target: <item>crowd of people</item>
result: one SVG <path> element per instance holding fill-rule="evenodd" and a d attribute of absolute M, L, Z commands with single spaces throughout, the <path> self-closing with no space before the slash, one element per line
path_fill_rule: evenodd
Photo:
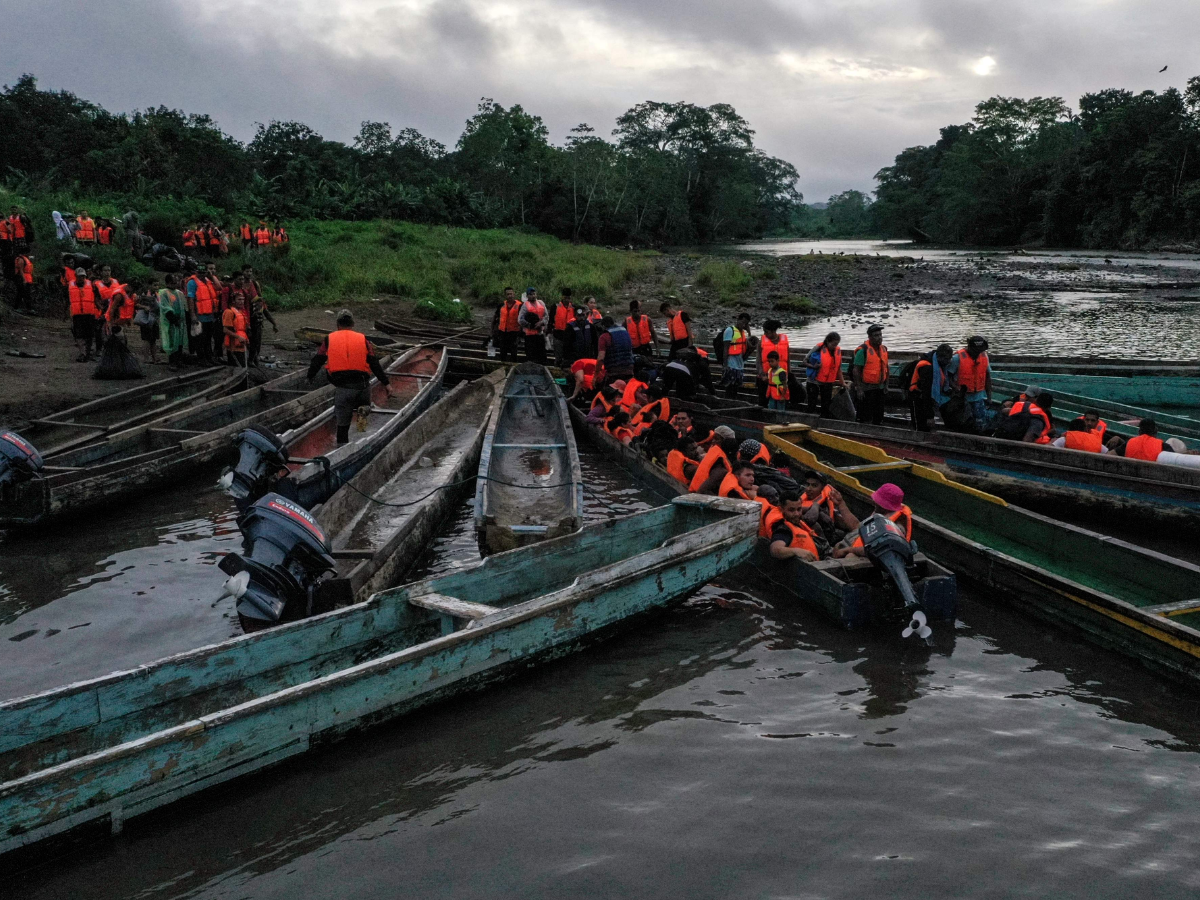
<path fill-rule="evenodd" d="M 227 276 L 218 275 L 216 262 L 208 262 L 203 269 L 191 264 L 180 274 L 153 275 L 140 282 L 123 283 L 113 277 L 110 265 L 76 266 L 76 255 L 63 253 L 61 282 L 67 297 L 67 306 L 80 362 L 90 362 L 109 340 L 125 341 L 126 332 L 137 325 L 149 362 L 155 362 L 160 348 L 172 372 L 190 360 L 206 366 L 224 364 L 242 366 L 257 366 L 265 323 L 278 330 L 250 264 Z"/>

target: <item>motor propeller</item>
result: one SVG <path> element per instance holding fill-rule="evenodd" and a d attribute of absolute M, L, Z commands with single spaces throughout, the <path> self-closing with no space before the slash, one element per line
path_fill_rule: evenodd
<path fill-rule="evenodd" d="M 921 639 L 926 640 L 932 635 L 932 628 L 928 626 L 926 616 L 924 612 L 920 610 L 916 610 L 913 614 L 910 622 L 906 628 L 902 630 L 902 638 L 907 638 L 916 635 Z"/>
<path fill-rule="evenodd" d="M 244 570 L 231 576 L 225 581 L 222 593 L 219 599 L 223 599 L 227 596 L 231 596 L 235 601 L 240 599 L 246 592 L 248 588 L 251 576 L 249 570 Z"/>
<path fill-rule="evenodd" d="M 232 469 L 228 469 L 218 480 L 217 487 L 224 491 L 228 491 L 232 486 L 234 478 L 234 474 Z"/>

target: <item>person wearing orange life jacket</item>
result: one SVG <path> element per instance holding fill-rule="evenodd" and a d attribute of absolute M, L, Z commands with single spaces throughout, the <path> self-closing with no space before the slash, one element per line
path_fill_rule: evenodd
<path fill-rule="evenodd" d="M 603 427 L 604 431 L 616 438 L 624 445 L 630 444 L 635 436 L 634 432 L 629 426 L 629 415 L 622 409 L 615 407 L 606 418 Z"/>
<path fill-rule="evenodd" d="M 32 293 L 32 289 L 34 278 L 33 254 L 27 252 L 18 254 L 13 262 L 15 281 L 17 291 L 16 306 L 18 310 L 33 312 L 34 308 Z"/>
<path fill-rule="evenodd" d="M 769 553 L 772 558 L 778 560 L 798 559 L 804 562 L 813 562 L 819 560 L 819 553 L 813 530 L 803 518 L 803 507 L 800 496 L 794 493 L 785 493 L 781 496 L 777 515 L 772 512 L 768 513 L 764 525 L 769 531 Z"/>
<path fill-rule="evenodd" d="M 738 442 L 731 428 L 723 425 L 714 429 L 715 440 L 704 455 L 689 485 L 690 493 L 715 493 L 724 477 L 732 468 L 732 457 L 736 456 Z"/>
<path fill-rule="evenodd" d="M 7 258 L 11 259 L 17 254 L 25 252 L 29 249 L 34 239 L 33 227 L 30 218 L 16 206 L 12 206 L 8 217 L 4 220 L 7 224 L 6 230 L 10 243 L 7 248 L 0 248 L 8 250 L 11 255 Z"/>
<path fill-rule="evenodd" d="M 188 334 L 193 351 L 203 363 L 211 365 L 214 360 L 214 344 L 220 342 L 222 333 L 219 316 L 217 288 L 213 283 L 197 271 L 195 265 L 189 263 L 185 269 L 184 293 L 187 299 L 190 320 L 199 323 L 201 330 L 199 335 Z"/>
<path fill-rule="evenodd" d="M 598 303 L 596 297 L 588 295 L 585 299 L 587 321 L 597 326 L 603 320 L 604 316 L 603 312 L 598 307 Z"/>
<path fill-rule="evenodd" d="M 270 245 L 271 239 L 271 230 L 267 227 L 266 223 L 261 221 L 255 231 L 255 244 L 258 249 L 263 249 Z"/>
<path fill-rule="evenodd" d="M 856 528 L 859 524 L 858 520 L 850 510 L 842 494 L 835 488 L 825 483 L 821 476 L 812 470 L 804 473 L 800 498 L 804 520 L 813 530 L 832 544 L 840 532 Z"/>
<path fill-rule="evenodd" d="M 976 430 L 983 431 L 988 423 L 987 403 L 992 400 L 992 379 L 988 352 L 988 341 L 981 336 L 976 335 L 969 338 L 965 347 L 957 351 L 947 367 L 946 371 L 956 390 L 963 398 Z"/>
<path fill-rule="evenodd" d="M 278 225 L 272 234 L 272 243 L 278 245 L 286 244 L 290 242 L 290 238 L 284 227 L 282 225 Z"/>
<path fill-rule="evenodd" d="M 196 251 L 198 242 L 198 233 L 194 227 L 190 226 L 182 232 L 182 243 L 185 251 Z"/>
<path fill-rule="evenodd" d="M 943 343 L 930 353 L 922 355 L 915 363 L 909 383 L 906 388 L 911 420 L 913 429 L 928 432 L 932 432 L 937 410 L 949 399 L 950 389 L 949 380 L 945 370 L 953 355 L 953 348 L 948 344 Z"/>
<path fill-rule="evenodd" d="M 552 316 L 552 328 L 555 365 L 561 369 L 569 361 L 568 345 L 570 341 L 570 327 L 575 319 L 575 308 L 571 299 L 573 293 L 568 286 L 561 289 L 559 302 L 554 306 Z"/>
<path fill-rule="evenodd" d="M 884 483 L 871 494 L 874 507 L 873 512 L 895 525 L 900 535 L 910 543 L 912 539 L 912 511 L 904 502 L 904 494 L 902 489 L 893 483 Z M 853 555 L 858 556 L 866 556 L 864 543 L 857 533 L 852 532 L 844 541 L 835 548 L 832 555 L 835 559 Z"/>
<path fill-rule="evenodd" d="M 764 444 L 754 439 L 745 439 L 739 444 L 735 459 L 755 465 L 770 465 L 771 459 L 769 448 Z"/>
<path fill-rule="evenodd" d="M 80 352 L 76 362 L 84 362 L 92 360 L 92 347 L 95 340 L 95 331 L 98 311 L 96 307 L 94 290 L 83 268 L 77 268 L 74 273 L 74 278 L 68 285 L 68 309 L 71 319 L 73 337 Z"/>
<path fill-rule="evenodd" d="M 334 402 L 337 445 L 349 442 L 349 428 L 355 412 L 361 406 L 369 407 L 372 403 L 371 380 L 372 373 L 390 398 L 392 392 L 388 377 L 379 360 L 375 348 L 363 334 L 354 330 L 354 317 L 348 309 L 341 309 L 336 319 L 336 330 L 330 333 L 310 361 L 307 376 L 310 384 L 322 367 L 326 370 L 330 383 L 334 385 Z"/>
<path fill-rule="evenodd" d="M 1068 423 L 1066 432 L 1051 442 L 1052 446 L 1086 452 L 1104 454 L 1109 452 L 1099 432 L 1089 430 L 1080 417 Z"/>
<path fill-rule="evenodd" d="M 596 359 L 577 359 L 570 366 L 571 377 L 574 384 L 574 389 L 568 400 L 572 400 L 577 396 L 583 393 L 589 393 L 595 389 L 595 375 L 597 364 Z"/>
<path fill-rule="evenodd" d="M 248 365 L 247 355 L 249 338 L 249 316 L 245 306 L 245 295 L 241 292 L 232 293 L 231 306 L 223 312 L 222 319 L 225 347 L 230 364 L 244 368 Z"/>
<path fill-rule="evenodd" d="M 639 301 L 631 300 L 629 304 L 629 315 L 625 320 L 625 327 L 630 336 L 634 354 L 645 357 L 651 357 L 657 345 L 657 337 L 649 317 L 641 314 Z"/>
<path fill-rule="evenodd" d="M 670 401 L 660 386 L 656 383 L 649 386 L 646 390 L 646 402 L 634 417 L 635 424 L 639 424 L 641 419 L 652 412 L 657 419 L 670 423 L 671 418 L 671 410 Z"/>
<path fill-rule="evenodd" d="M 79 243 L 91 245 L 95 243 L 96 239 L 96 228 L 94 220 L 89 217 L 87 211 L 85 210 L 80 212 L 75 223 L 76 227 L 75 238 Z"/>
<path fill-rule="evenodd" d="M 240 239 L 241 237 L 243 251 L 248 250 L 254 246 L 255 242 L 253 229 L 249 222 L 244 221 L 239 227 Z"/>
<path fill-rule="evenodd" d="M 1054 437 L 1052 417 L 1053 395 L 1043 391 L 1035 400 L 1019 400 L 1013 404 L 1006 417 L 1001 420 L 995 431 L 995 436 L 1002 439 L 1017 440 L 1028 443 L 1049 444 Z"/>
<path fill-rule="evenodd" d="M 1124 438 L 1119 435 L 1110 434 L 1107 423 L 1101 418 L 1099 411 L 1095 410 L 1086 410 L 1076 421 L 1081 421 L 1089 431 L 1097 433 L 1105 447 L 1112 451 L 1124 444 Z"/>
<path fill-rule="evenodd" d="M 1151 418 L 1145 418 L 1139 421 L 1139 432 L 1137 436 L 1128 439 L 1123 448 L 1116 452 L 1127 458 L 1155 462 L 1165 448 L 1165 442 L 1157 437 L 1157 423 Z"/>
<path fill-rule="evenodd" d="M 757 496 L 757 489 L 755 482 L 753 465 L 742 461 L 736 461 L 723 478 L 718 488 L 718 496 L 753 501 Z"/>
<path fill-rule="evenodd" d="M 780 365 L 779 356 L 776 351 L 771 351 L 768 355 L 768 366 L 766 386 L 766 396 L 769 409 L 775 411 L 786 411 L 790 395 L 788 381 L 789 376 L 787 370 Z"/>
<path fill-rule="evenodd" d="M 135 311 L 136 293 L 132 292 L 128 285 L 117 283 L 115 289 L 109 294 L 108 305 L 104 316 L 108 333 L 114 333 L 114 327 L 125 328 L 131 325 Z"/>
<path fill-rule="evenodd" d="M 695 442 L 689 437 L 678 437 L 674 447 L 667 455 L 666 466 L 669 475 L 686 487 L 689 486 L 697 468 L 701 457 L 701 453 Z"/>
<path fill-rule="evenodd" d="M 793 388 L 790 370 L 790 344 L 788 336 L 779 332 L 782 323 L 775 319 L 766 319 L 763 323 L 763 334 L 759 340 L 758 353 L 758 365 L 756 371 L 756 383 L 759 405 L 770 407 L 768 393 L 769 383 L 769 357 L 772 352 L 776 353 L 778 358 L 778 366 L 784 370 L 785 376 L 786 400 L 799 395 L 798 383 Z"/>
<path fill-rule="evenodd" d="M 883 325 L 871 324 L 867 330 L 868 340 L 857 348 L 851 363 L 851 377 L 857 404 L 857 421 L 877 425 L 884 423 L 885 400 L 889 376 L 889 361 L 887 347 L 882 343 Z"/>
<path fill-rule="evenodd" d="M 836 332 L 829 332 L 822 342 L 811 350 L 806 360 L 806 375 L 807 413 L 812 414 L 818 412 L 818 403 L 821 417 L 829 417 L 834 387 L 845 387 L 842 371 L 842 352 L 840 348 L 840 335 Z"/>
<path fill-rule="evenodd" d="M 545 304 L 538 296 L 536 288 L 531 286 L 526 289 L 521 299 L 521 321 L 526 359 L 531 362 L 546 364 L 547 360 L 545 334 L 548 321 L 548 314 Z"/>
<path fill-rule="evenodd" d="M 688 313 L 682 310 L 676 311 L 670 302 L 662 302 L 660 306 L 660 314 L 666 317 L 668 337 L 670 344 L 668 355 L 668 360 L 673 360 L 679 355 L 680 351 L 694 344 L 693 335 L 690 325 L 690 317 Z"/>
<path fill-rule="evenodd" d="M 494 323 L 494 341 L 498 349 L 501 361 L 516 361 L 519 336 L 522 330 L 520 320 L 522 305 L 517 299 L 514 288 L 506 287 L 503 292 L 504 298 L 497 311 Z"/>
<path fill-rule="evenodd" d="M 110 266 L 104 265 L 100 270 L 100 278 L 92 278 L 93 289 L 96 296 L 96 306 L 99 312 L 99 317 L 104 320 L 112 300 L 113 294 L 121 288 L 121 283 L 112 277 L 112 271 Z"/>
<path fill-rule="evenodd" d="M 113 226 L 107 220 L 101 219 L 96 231 L 98 245 L 108 246 L 112 245 L 114 230 Z"/>
<path fill-rule="evenodd" d="M 627 378 L 620 402 L 623 409 L 632 416 L 635 412 L 643 406 L 648 399 L 646 392 L 649 386 L 645 381 L 640 380 L 635 376 Z"/>
<path fill-rule="evenodd" d="M 745 376 L 745 367 L 747 358 L 757 346 L 757 339 L 753 337 L 749 330 L 751 317 L 746 312 L 738 315 L 734 325 L 726 327 L 722 334 L 721 344 L 724 367 L 720 386 L 725 387 L 725 396 L 730 399 L 736 399 Z"/>

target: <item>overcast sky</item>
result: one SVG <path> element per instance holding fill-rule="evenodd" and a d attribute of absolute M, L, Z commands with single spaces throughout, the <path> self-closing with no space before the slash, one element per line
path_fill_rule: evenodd
<path fill-rule="evenodd" d="M 1058 95 L 1074 107 L 1081 93 L 1108 87 L 1158 90 L 1200 73 L 1200 0 L 737 0 L 192 0 L 0 0 L 0 82 L 11 84 L 23 72 L 34 73 L 43 88 L 67 89 L 117 112 L 161 104 L 213 115 L 224 130 L 246 141 L 259 121 L 300 119 L 331 139 L 350 141 L 366 118 L 414 127 L 452 147 L 481 96 L 542 115 L 557 142 L 580 121 L 607 135 L 619 113 L 643 99 L 732 104 L 756 129 L 758 146 L 793 163 L 801 174 L 800 188 L 811 203 L 848 187 L 871 190 L 874 173 L 904 147 L 935 141 L 939 126 L 968 120 L 976 102 L 992 95 Z"/>

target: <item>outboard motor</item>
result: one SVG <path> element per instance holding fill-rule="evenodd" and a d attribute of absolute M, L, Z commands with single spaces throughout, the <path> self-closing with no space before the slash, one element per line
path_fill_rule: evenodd
<path fill-rule="evenodd" d="M 868 559 L 885 573 L 895 585 L 904 602 L 905 610 L 911 617 L 908 627 L 903 632 L 904 638 L 916 633 L 920 638 L 928 638 L 932 633 L 923 610 L 921 610 L 910 577 L 916 550 L 915 545 L 908 541 L 899 526 L 882 516 L 874 513 L 860 524 L 859 533 Z"/>
<path fill-rule="evenodd" d="M 226 581 L 224 593 L 237 599 L 237 610 L 243 629 L 249 632 L 322 611 L 314 601 L 318 586 L 325 574 L 335 570 L 336 565 L 322 529 L 311 515 L 298 504 L 271 492 L 255 502 L 238 522 L 243 535 L 243 555 L 230 553 L 221 560 L 219 568 L 231 577 Z"/>
<path fill-rule="evenodd" d="M 257 426 L 250 426 L 238 435 L 239 458 L 236 466 L 223 475 L 219 483 L 235 501 L 242 512 L 271 489 L 274 478 L 286 467 L 288 456 L 283 442 L 272 432 Z"/>
<path fill-rule="evenodd" d="M 34 478 L 40 471 L 44 464 L 42 456 L 33 445 L 12 431 L 2 431 L 0 435 L 0 499 L 11 496 L 17 484 Z"/>

